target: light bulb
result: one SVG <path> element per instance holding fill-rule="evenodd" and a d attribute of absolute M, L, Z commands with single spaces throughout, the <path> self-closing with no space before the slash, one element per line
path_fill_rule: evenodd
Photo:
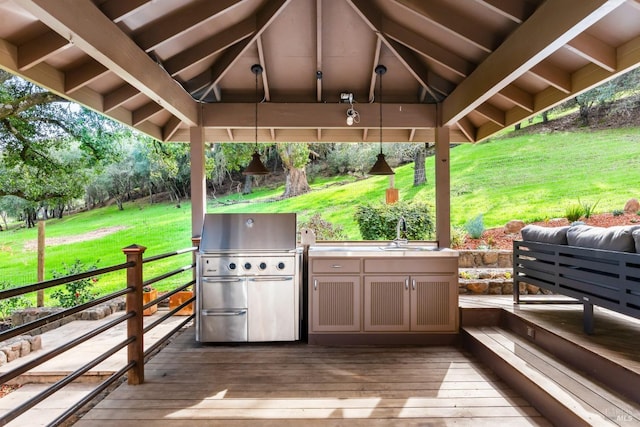
<path fill-rule="evenodd" d="M 354 122 L 354 118 L 350 115 L 346 117 L 346 123 L 348 126 L 352 126 Z"/>

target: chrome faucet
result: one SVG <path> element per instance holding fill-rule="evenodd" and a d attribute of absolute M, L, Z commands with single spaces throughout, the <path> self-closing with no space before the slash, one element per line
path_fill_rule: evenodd
<path fill-rule="evenodd" d="M 409 241 L 405 238 L 401 238 L 401 230 L 404 231 L 406 237 L 406 235 L 407 227 L 405 218 L 402 215 L 398 220 L 396 228 L 396 239 L 394 240 L 394 244 L 398 246 L 401 245 L 406 245 Z"/>

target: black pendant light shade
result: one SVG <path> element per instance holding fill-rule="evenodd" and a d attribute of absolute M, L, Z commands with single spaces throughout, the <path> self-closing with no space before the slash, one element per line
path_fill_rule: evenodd
<path fill-rule="evenodd" d="M 241 173 L 244 175 L 265 175 L 269 174 L 269 171 L 261 161 L 260 155 L 256 150 L 252 155 L 252 159 L 246 169 Z"/>
<path fill-rule="evenodd" d="M 377 156 L 377 159 L 370 171 L 367 173 L 370 175 L 394 175 L 395 173 L 388 164 L 385 159 L 385 156 L 382 151 L 382 75 L 387 72 L 387 68 L 383 65 L 376 65 L 375 71 L 378 76 L 379 80 L 379 104 L 380 108 L 379 121 L 380 148 L 380 152 Z"/>
<path fill-rule="evenodd" d="M 254 64 L 251 68 L 252 73 L 255 75 L 255 95 L 256 99 L 255 110 L 255 150 L 252 155 L 252 159 L 246 169 L 241 173 L 244 175 L 264 175 L 269 174 L 269 171 L 262 162 L 260 158 L 260 154 L 258 152 L 258 144 L 257 140 L 258 126 L 258 75 L 262 73 L 263 69 L 260 64 Z"/>

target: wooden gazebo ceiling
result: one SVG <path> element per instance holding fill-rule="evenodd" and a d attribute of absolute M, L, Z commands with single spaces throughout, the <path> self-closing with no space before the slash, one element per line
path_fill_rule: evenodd
<path fill-rule="evenodd" d="M 450 126 L 452 142 L 478 141 L 640 64 L 640 0 L 169 0 L 0 0 L 0 66 L 162 141 L 189 141 L 189 128 L 203 123 L 207 142 L 254 141 L 255 103 L 260 100 L 258 116 L 260 141 L 379 142 L 379 101 L 376 65 L 384 64 L 388 70 L 382 79 L 384 142 L 433 142 L 435 126 Z M 339 101 L 341 92 L 352 93 L 361 122 L 346 126 L 347 104 Z M 259 94 L 256 98 L 253 64 L 261 64 L 265 71 L 259 77 Z"/>

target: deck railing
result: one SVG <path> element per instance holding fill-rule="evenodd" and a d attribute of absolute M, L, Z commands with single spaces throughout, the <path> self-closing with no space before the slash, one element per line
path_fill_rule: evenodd
<path fill-rule="evenodd" d="M 196 300 L 194 296 L 162 315 L 146 326 L 143 325 L 143 311 L 164 301 L 168 301 L 171 296 L 190 287 L 195 288 L 195 253 L 200 239 L 194 239 L 191 247 L 159 255 L 143 258 L 146 248 L 138 245 L 132 245 L 122 249 L 127 259 L 124 263 L 32 284 L 16 288 L 0 291 L 0 300 L 6 299 L 70 283 L 78 280 L 126 270 L 126 287 L 83 304 L 72 307 L 22 325 L 16 326 L 0 333 L 0 342 L 22 335 L 27 334 L 31 331 L 80 312 L 125 296 L 125 310 L 123 314 L 89 331 L 82 335 L 46 352 L 0 375 L 0 384 L 5 384 L 102 333 L 126 321 L 126 334 L 120 342 L 53 384 L 17 407 L 0 416 L 0 425 L 4 425 L 26 412 L 45 399 L 57 392 L 121 350 L 127 348 L 127 362 L 49 424 L 53 426 L 60 425 L 97 396 L 125 375 L 129 384 L 140 384 L 144 382 L 144 362 L 161 345 L 193 319 L 193 314 L 187 316 L 159 340 L 144 350 L 144 335 L 170 318 Z M 188 253 L 192 254 L 190 263 L 144 281 L 143 270 L 145 265 Z M 193 271 L 187 281 L 176 286 L 152 301 L 143 305 L 143 288 L 188 271 Z"/>

